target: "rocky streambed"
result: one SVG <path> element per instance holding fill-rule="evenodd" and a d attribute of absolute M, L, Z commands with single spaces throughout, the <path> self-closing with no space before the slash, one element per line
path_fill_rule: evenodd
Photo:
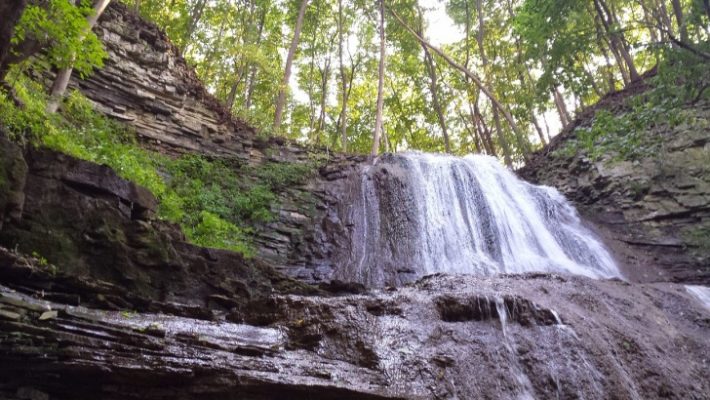
<path fill-rule="evenodd" d="M 631 284 L 617 280 L 594 280 L 582 277 L 544 274 L 511 275 L 486 278 L 445 275 L 428 276 L 408 286 L 354 294 L 308 296 L 298 295 L 275 295 L 252 302 L 239 315 L 214 313 L 208 318 L 189 318 L 179 304 L 154 312 L 103 310 L 45 300 L 43 290 L 30 289 L 32 277 L 47 274 L 35 261 L 4 252 L 3 267 L 13 264 L 12 287 L 0 287 L 0 399 L 351 399 L 384 398 L 431 399 L 707 399 L 710 392 L 710 311 L 683 286 L 669 283 Z"/>

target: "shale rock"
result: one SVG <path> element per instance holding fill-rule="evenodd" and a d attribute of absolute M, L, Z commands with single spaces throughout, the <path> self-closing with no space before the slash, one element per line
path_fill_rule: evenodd
<path fill-rule="evenodd" d="M 203 306 L 226 313 L 238 311 L 244 303 L 276 291 L 315 292 L 312 288 L 287 278 L 259 260 L 249 260 L 234 252 L 201 248 L 187 243 L 179 227 L 154 218 L 157 201 L 148 190 L 121 178 L 110 168 L 44 149 L 30 149 L 25 157 L 6 142 L 3 154 L 15 167 L 10 169 L 7 190 L 0 190 L 0 198 L 16 199 L 5 203 L 5 214 L 10 216 L 0 231 L 0 244 L 41 260 L 42 269 L 6 268 L 0 272 L 4 285 L 20 287 L 15 281 L 23 276 L 37 276 L 23 285 L 42 290 L 53 297 L 73 304 L 88 301 L 93 305 L 111 309 L 136 309 L 149 310 L 170 309 L 170 303 L 182 303 L 192 306 L 184 309 L 185 313 L 210 318 L 212 311 L 200 310 Z M 20 266 L 25 263 L 14 261 L 7 264 Z M 18 190 L 25 179 L 24 190 Z"/>
<path fill-rule="evenodd" d="M 28 297 L 0 285 L 0 383 L 0 397 L 15 399 L 30 391 L 57 399 L 393 399 L 518 399 L 522 398 L 599 399 L 706 399 L 710 389 L 707 372 L 710 355 L 710 312 L 679 284 L 630 285 L 619 281 L 596 281 L 585 278 L 539 274 L 490 278 L 434 275 L 404 288 L 338 297 L 276 296 L 249 304 L 244 323 L 211 322 L 163 314 L 109 312 L 48 302 L 37 291 Z M 49 308 L 57 313 L 55 318 L 40 319 Z"/>

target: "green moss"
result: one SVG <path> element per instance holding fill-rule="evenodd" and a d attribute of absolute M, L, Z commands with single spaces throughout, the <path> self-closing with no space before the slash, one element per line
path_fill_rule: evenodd
<path fill-rule="evenodd" d="M 705 258 L 710 258 L 710 222 L 706 222 L 706 223 L 691 227 L 682 232 L 682 237 L 686 245 L 688 246 L 695 256 Z"/>

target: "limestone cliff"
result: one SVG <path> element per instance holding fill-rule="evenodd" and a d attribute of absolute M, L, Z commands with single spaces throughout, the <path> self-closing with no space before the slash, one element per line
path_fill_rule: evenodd
<path fill-rule="evenodd" d="M 334 282 L 319 288 L 303 283 L 329 279 L 334 264 L 352 250 L 352 204 L 366 159 L 362 157 L 326 154 L 276 139 L 262 140 L 246 125 L 229 117 L 205 90 L 163 34 L 116 3 L 105 13 L 98 30 L 111 56 L 106 68 L 88 79 L 74 82 L 102 111 L 133 126 L 146 147 L 171 155 L 192 152 L 237 160 L 238 165 L 257 166 L 266 161 L 308 163 L 318 156 L 323 162 L 307 181 L 278 193 L 277 221 L 256 227 L 257 258 L 247 260 L 237 254 L 192 246 L 175 226 L 155 218 L 156 199 L 144 189 L 118 177 L 112 169 L 43 149 L 21 149 L 0 137 L 0 275 L 0 399 L 471 399 L 475 398 L 706 399 L 710 384 L 707 378 L 710 321 L 707 307 L 681 285 L 670 283 L 641 284 L 552 274 L 503 275 L 491 277 L 433 275 L 404 287 L 375 290 Z M 628 268 L 633 279 L 707 281 L 702 262 L 687 251 L 693 242 L 662 242 L 668 238 L 686 240 L 673 232 L 707 222 L 707 163 L 692 168 L 678 167 L 689 155 L 707 156 L 706 130 L 669 139 L 667 160 L 677 167 L 675 174 L 690 181 L 663 180 L 650 163 L 611 165 L 616 174 L 580 156 L 549 158 L 552 151 L 542 154 L 524 176 L 557 185 L 574 199 L 636 268 Z M 627 194 L 628 182 L 648 173 L 650 189 Z M 685 207 L 659 214 L 659 205 L 671 200 Z M 549 149 L 553 149 L 573 133 L 565 134 Z M 403 204 L 392 198 L 391 209 Z M 235 175 L 248 170 L 235 167 Z"/>
<path fill-rule="evenodd" d="M 621 157 L 612 147 L 597 159 L 579 148 L 571 154 L 564 148 L 575 149 L 571 144 L 584 129 L 589 127 L 600 112 L 611 113 L 612 118 L 621 118 L 632 110 L 632 101 L 650 89 L 648 79 L 621 92 L 609 95 L 593 108 L 583 113 L 518 173 L 528 180 L 556 187 L 575 203 L 582 214 L 597 227 L 615 252 L 629 278 L 639 281 L 666 281 L 710 283 L 710 100 L 701 100 L 684 104 L 675 113 L 682 114 L 684 122 L 672 126 L 664 120 L 640 132 L 644 141 L 654 143 L 652 150 L 632 159 Z"/>

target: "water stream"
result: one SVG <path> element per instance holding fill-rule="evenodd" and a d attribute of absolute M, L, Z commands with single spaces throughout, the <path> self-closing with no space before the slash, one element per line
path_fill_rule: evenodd
<path fill-rule="evenodd" d="M 458 157 L 420 153 L 401 153 L 379 157 L 372 166 L 366 167 L 359 183 L 359 196 L 355 196 L 350 211 L 352 243 L 349 255 L 336 272 L 336 278 L 360 282 L 369 286 L 395 285 L 437 272 L 491 275 L 500 273 L 549 272 L 571 273 L 598 278 L 619 277 L 620 273 L 611 256 L 601 243 L 581 222 L 575 210 L 558 191 L 549 187 L 532 185 L 519 179 L 492 157 L 477 155 Z"/>

